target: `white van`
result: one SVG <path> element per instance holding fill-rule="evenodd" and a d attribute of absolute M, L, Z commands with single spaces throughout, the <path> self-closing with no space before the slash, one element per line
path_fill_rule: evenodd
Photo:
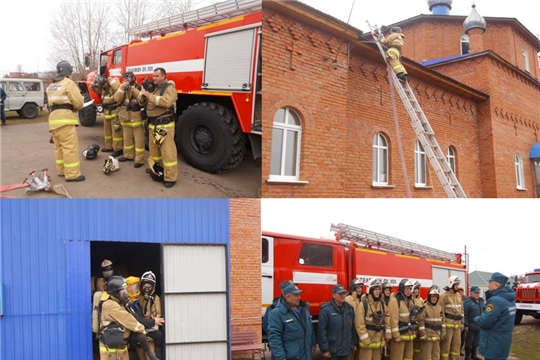
<path fill-rule="evenodd" d="M 41 79 L 11 78 L 0 78 L 0 87 L 3 88 L 7 95 L 7 98 L 5 102 L 5 111 L 16 111 L 22 118 L 32 119 L 37 117 L 39 110 L 43 108 L 45 100 L 45 91 L 43 83 Z"/>

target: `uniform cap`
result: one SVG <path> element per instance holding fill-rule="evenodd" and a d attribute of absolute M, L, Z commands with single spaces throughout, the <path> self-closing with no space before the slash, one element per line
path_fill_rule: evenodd
<path fill-rule="evenodd" d="M 506 284 L 508 281 L 508 277 L 498 272 L 494 272 L 491 277 L 488 281 L 494 281 L 503 285 L 507 285 Z"/>
<path fill-rule="evenodd" d="M 291 284 L 295 284 L 291 281 L 293 280 L 287 280 L 283 282 L 280 285 L 280 289 L 282 290 L 287 286 Z"/>
<path fill-rule="evenodd" d="M 302 292 L 304 292 L 298 288 L 297 285 L 293 284 L 288 284 L 290 285 L 286 285 L 282 290 L 284 295 L 291 294 L 289 293 L 298 294 Z"/>
<path fill-rule="evenodd" d="M 336 284 L 332 289 L 332 293 L 335 294 L 341 294 L 347 292 L 348 292 L 344 287 L 342 284 Z"/>
<path fill-rule="evenodd" d="M 472 286 L 470 290 L 472 292 L 476 293 L 480 293 L 480 288 L 477 286 Z"/>

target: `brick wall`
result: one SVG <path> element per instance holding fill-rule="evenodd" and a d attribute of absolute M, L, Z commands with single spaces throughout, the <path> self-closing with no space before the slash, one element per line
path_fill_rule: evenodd
<path fill-rule="evenodd" d="M 230 199 L 230 211 L 231 247 L 230 253 L 231 279 L 231 315 L 232 331 L 238 331 L 253 330 L 258 332 L 260 341 L 262 328 L 261 309 L 262 300 L 261 285 L 261 242 L 260 199 Z M 233 358 L 246 358 L 248 354 L 235 353 Z"/>

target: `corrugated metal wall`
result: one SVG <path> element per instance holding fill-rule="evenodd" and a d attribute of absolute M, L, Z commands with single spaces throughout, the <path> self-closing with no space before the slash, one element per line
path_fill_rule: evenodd
<path fill-rule="evenodd" d="M 207 244 L 229 244 L 229 199 L 1 199 L 0 204 L 1 241 L 0 246 L 0 283 L 4 284 L 4 316 L 0 317 L 0 359 L 91 359 L 90 290 L 90 242 L 94 240 L 164 243 Z"/>

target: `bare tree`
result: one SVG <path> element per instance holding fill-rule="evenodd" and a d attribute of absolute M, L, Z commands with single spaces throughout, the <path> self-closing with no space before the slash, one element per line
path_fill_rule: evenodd
<path fill-rule="evenodd" d="M 187 12 L 193 9 L 203 2 L 201 0 L 162 0 L 161 5 L 158 10 L 157 18 L 164 18 Z"/>
<path fill-rule="evenodd" d="M 122 2 L 118 2 L 117 13 L 116 17 L 123 33 L 124 42 L 127 43 L 132 40 L 129 33 L 129 29 L 146 23 L 154 19 L 153 14 L 155 13 L 156 3 L 143 0 L 123 0 Z"/>

